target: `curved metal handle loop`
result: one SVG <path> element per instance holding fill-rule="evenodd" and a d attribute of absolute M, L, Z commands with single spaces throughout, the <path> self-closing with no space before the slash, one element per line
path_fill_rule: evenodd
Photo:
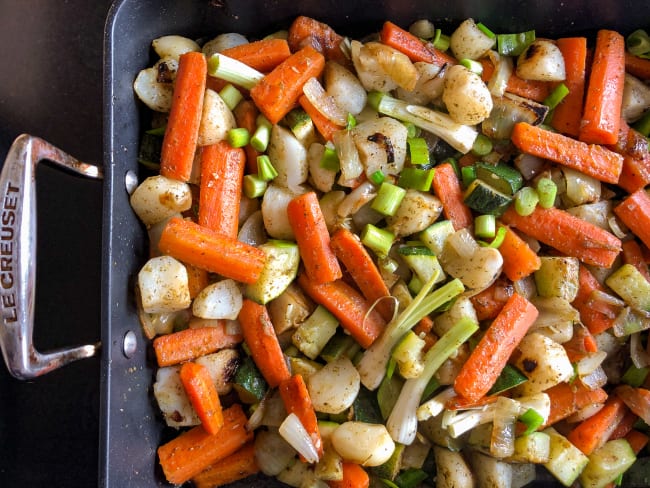
<path fill-rule="evenodd" d="M 11 374 L 18 379 L 30 379 L 42 375 L 73 361 L 93 356 L 99 351 L 99 344 L 59 349 L 43 353 L 36 351 L 33 344 L 33 329 L 35 300 L 36 214 L 36 166 L 42 160 L 47 160 L 83 176 L 99 179 L 104 178 L 100 167 L 81 162 L 43 140 L 23 133 L 16 139 L 10 148 L 0 175 L 0 342 L 5 362 Z"/>

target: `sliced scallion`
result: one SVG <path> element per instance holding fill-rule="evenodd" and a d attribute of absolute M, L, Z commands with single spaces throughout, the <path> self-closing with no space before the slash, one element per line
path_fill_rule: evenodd
<path fill-rule="evenodd" d="M 479 30 L 480 30 L 487 36 L 491 39 L 495 39 L 496 38 L 496 34 L 490 29 L 487 26 L 480 22 L 476 23 L 476 25 Z"/>
<path fill-rule="evenodd" d="M 635 56 L 644 57 L 650 57 L 650 37 L 646 31 L 642 29 L 638 29 L 629 35 L 626 40 L 626 46 L 629 52 Z"/>
<path fill-rule="evenodd" d="M 552 92 L 546 97 L 542 103 L 547 106 L 551 109 L 553 109 L 568 95 L 569 91 L 568 87 L 563 83 L 558 84 Z"/>
<path fill-rule="evenodd" d="M 436 33 L 433 40 L 433 46 L 437 49 L 441 51 L 445 51 L 449 48 L 450 44 L 450 37 L 442 33 L 441 29 L 436 29 Z"/>
<path fill-rule="evenodd" d="M 240 128 L 235 128 L 228 131 L 226 139 L 229 144 L 234 148 L 238 148 L 246 146 L 250 140 L 250 135 L 249 131 L 245 128 L 239 127 Z"/>
<path fill-rule="evenodd" d="M 544 422 L 544 417 L 538 413 L 535 409 L 529 408 L 519 417 L 519 421 L 526 425 L 526 429 L 523 435 L 528 435 L 536 431 Z"/>
<path fill-rule="evenodd" d="M 386 176 L 381 170 L 377 170 L 370 175 L 370 179 L 374 184 L 379 185 L 386 179 Z"/>
<path fill-rule="evenodd" d="M 320 167 L 334 172 L 338 172 L 340 168 L 340 164 L 338 156 L 336 149 L 333 145 L 325 145 L 324 151 L 320 161 Z"/>
<path fill-rule="evenodd" d="M 247 197 L 252 199 L 260 197 L 264 194 L 266 190 L 268 185 L 267 181 L 261 179 L 256 175 L 248 174 L 243 177 L 243 189 L 244 193 Z"/>
<path fill-rule="evenodd" d="M 554 206 L 557 193 L 557 186 L 553 180 L 547 177 L 543 177 L 538 180 L 536 187 L 537 192 L 539 200 L 539 205 L 543 208 L 550 208 Z"/>
<path fill-rule="evenodd" d="M 363 244 L 380 256 L 387 256 L 394 241 L 395 237 L 392 233 L 384 229 L 382 229 L 371 224 L 366 224 L 360 236 Z"/>
<path fill-rule="evenodd" d="M 499 54 L 509 56 L 518 56 L 536 39 L 535 30 L 531 30 L 519 33 L 499 34 L 497 36 L 497 50 Z"/>
<path fill-rule="evenodd" d="M 491 153 L 493 149 L 493 145 L 492 141 L 488 137 L 483 134 L 479 134 L 474 142 L 472 149 L 472 154 L 479 157 L 487 155 Z"/>
<path fill-rule="evenodd" d="M 638 368 L 632 364 L 625 372 L 621 378 L 621 382 L 629 385 L 635 387 L 639 387 L 643 385 L 650 371 L 649 367 Z"/>
<path fill-rule="evenodd" d="M 260 113 L 256 120 L 257 125 L 256 129 L 251 138 L 250 143 L 252 147 L 261 152 L 265 151 L 267 147 L 269 142 L 272 125 L 268 119 Z"/>
<path fill-rule="evenodd" d="M 495 237 L 496 233 L 496 216 L 489 214 L 483 214 L 476 217 L 474 221 L 474 231 L 476 236 L 482 238 L 491 238 Z"/>
<path fill-rule="evenodd" d="M 223 100 L 230 110 L 233 110 L 243 98 L 242 94 L 232 83 L 228 83 L 219 91 L 219 95 Z"/>
<path fill-rule="evenodd" d="M 355 117 L 350 113 L 348 113 L 347 118 L 346 130 L 347 128 L 348 130 L 353 128 L 357 125 L 357 121 Z"/>
<path fill-rule="evenodd" d="M 406 190 L 405 189 L 391 183 L 383 181 L 380 186 L 377 195 L 373 200 L 371 204 L 371 208 L 384 215 L 390 216 L 394 215 L 406 194 Z"/>
<path fill-rule="evenodd" d="M 219 53 L 214 53 L 208 61 L 208 75 L 219 78 L 249 90 L 255 86 L 265 75 L 242 62 Z"/>
<path fill-rule="evenodd" d="M 464 187 L 468 187 L 476 178 L 476 170 L 474 166 L 465 166 L 461 168 L 461 179 Z"/>
<path fill-rule="evenodd" d="M 262 154 L 257 157 L 257 164 L 258 176 L 261 180 L 266 181 L 270 181 L 278 176 L 278 172 L 273 165 L 268 155 Z"/>
<path fill-rule="evenodd" d="M 407 139 L 418 137 L 420 136 L 421 132 L 420 128 L 418 127 L 414 124 L 410 122 L 402 122 L 403 124 L 407 129 Z"/>
<path fill-rule="evenodd" d="M 434 169 L 423 169 L 411 167 L 403 169 L 399 177 L 398 184 L 403 188 L 408 188 L 426 192 L 430 190 L 434 175 Z"/>
<path fill-rule="evenodd" d="M 460 64 L 466 68 L 473 73 L 480 75 L 482 74 L 483 70 L 483 65 L 479 62 L 471 59 L 465 58 L 464 58 L 460 60 Z"/>
<path fill-rule="evenodd" d="M 411 163 L 417 165 L 426 165 L 430 163 L 430 158 L 429 149 L 425 139 L 420 137 L 416 137 L 407 139 L 407 141 Z"/>
<path fill-rule="evenodd" d="M 515 195 L 514 201 L 515 211 L 522 216 L 527 216 L 533 213 L 539 201 L 539 197 L 537 191 L 531 187 L 522 187 Z"/>

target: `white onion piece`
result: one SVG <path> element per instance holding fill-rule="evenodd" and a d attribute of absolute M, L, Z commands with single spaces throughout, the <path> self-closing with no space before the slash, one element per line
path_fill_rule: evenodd
<path fill-rule="evenodd" d="M 501 396 L 495 402 L 492 434 L 490 444 L 490 453 L 497 458 L 503 458 L 513 454 L 515 447 L 514 443 L 515 439 L 515 425 L 519 410 L 519 405 L 517 401 Z"/>
<path fill-rule="evenodd" d="M 514 164 L 526 180 L 530 180 L 542 173 L 546 164 L 544 159 L 527 153 L 523 153 L 514 158 Z"/>
<path fill-rule="evenodd" d="M 238 240 L 254 246 L 257 246 L 266 242 L 267 238 L 264 227 L 264 223 L 262 211 L 258 210 L 249 216 L 242 225 L 238 233 Z"/>
<path fill-rule="evenodd" d="M 351 216 L 359 210 L 364 205 L 376 197 L 376 188 L 371 182 L 365 181 L 351 192 L 342 200 L 338 206 L 337 213 L 339 217 L 344 218 Z"/>
<path fill-rule="evenodd" d="M 603 368 L 599 365 L 593 372 L 588 375 L 584 376 L 580 378 L 581 382 L 591 390 L 605 386 L 608 382 L 608 378 Z"/>
<path fill-rule="evenodd" d="M 489 51 L 488 55 L 494 66 L 495 70 L 487 84 L 490 93 L 495 96 L 503 96 L 506 90 L 508 81 L 514 70 L 512 59 L 507 56 L 502 56 L 494 51 Z"/>
<path fill-rule="evenodd" d="M 642 368 L 650 366 L 650 356 L 643 347 L 640 337 L 640 333 L 635 333 L 630 335 L 630 357 L 634 365 L 638 368 Z"/>
<path fill-rule="evenodd" d="M 236 46 L 246 44 L 249 42 L 247 38 L 238 33 L 224 33 L 217 36 L 203 45 L 202 52 L 205 54 L 206 58 L 210 58 L 214 54 Z"/>
<path fill-rule="evenodd" d="M 360 176 L 363 172 L 363 166 L 351 132 L 347 130 L 342 130 L 334 133 L 333 138 L 333 142 L 336 148 L 341 171 L 341 180 L 345 182 L 354 180 Z"/>
<path fill-rule="evenodd" d="M 262 472 L 269 476 L 276 476 L 288 466 L 295 456 L 296 452 L 278 432 L 273 430 L 261 430 L 256 433 L 254 442 L 255 450 L 255 458 Z"/>
<path fill-rule="evenodd" d="M 320 83 L 315 77 L 310 77 L 303 86 L 303 92 L 312 105 L 323 115 L 329 120 L 339 126 L 345 126 L 347 122 L 347 115 L 337 104 L 334 98 L 327 94 L 325 90 Z"/>
<path fill-rule="evenodd" d="M 272 127 L 267 153 L 272 164 L 277 171 L 278 175 L 273 181 L 275 184 L 283 186 L 287 188 L 294 189 L 307 181 L 309 169 L 307 159 L 307 150 L 289 129 L 276 124 Z"/>
<path fill-rule="evenodd" d="M 579 360 L 575 366 L 577 372 L 580 377 L 588 375 L 594 372 L 602 363 L 607 357 L 607 353 L 603 351 L 594 351 L 596 352 L 589 353 Z"/>
<path fill-rule="evenodd" d="M 350 113 L 357 116 L 366 106 L 367 98 L 367 93 L 360 81 L 351 71 L 337 62 L 333 61 L 327 61 L 325 67 L 323 75 L 324 83 L 327 94 L 332 96 L 338 107 L 345 113 Z"/>
<path fill-rule="evenodd" d="M 279 434 L 309 463 L 316 463 L 319 459 L 317 450 L 312 439 L 299 419 L 294 413 L 290 413 L 282 423 L 279 428 Z"/>
<path fill-rule="evenodd" d="M 607 220 L 610 229 L 614 235 L 620 239 L 623 239 L 628 234 L 623 229 L 618 219 L 615 215 L 611 215 Z"/>

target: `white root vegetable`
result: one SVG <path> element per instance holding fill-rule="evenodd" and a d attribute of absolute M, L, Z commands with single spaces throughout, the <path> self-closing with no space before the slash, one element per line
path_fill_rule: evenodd
<path fill-rule="evenodd" d="M 272 127 L 267 153 L 278 174 L 273 183 L 290 189 L 295 188 L 307 181 L 308 173 L 307 150 L 293 134 L 290 130 L 276 124 Z"/>
<path fill-rule="evenodd" d="M 247 38 L 241 34 L 237 33 L 224 33 L 217 36 L 203 45 L 202 51 L 208 59 L 214 54 L 229 48 L 235 47 L 239 45 L 246 44 L 249 42 Z"/>
<path fill-rule="evenodd" d="M 637 78 L 631 75 L 626 73 L 625 76 L 623 97 L 621 111 L 622 109 L 622 116 L 627 123 L 632 123 L 639 119 L 650 107 L 650 87 Z"/>
<path fill-rule="evenodd" d="M 152 41 L 152 46 L 154 50 L 158 55 L 161 58 L 169 57 L 177 59 L 183 54 L 189 52 L 197 52 L 201 51 L 200 46 L 193 40 L 182 36 L 174 35 L 170 35 L 157 38 Z"/>
<path fill-rule="evenodd" d="M 199 129 L 197 145 L 202 146 L 211 145 L 226 139 L 228 131 L 236 127 L 236 122 L 232 112 L 218 93 L 210 89 L 206 89 L 204 97 L 202 113 Z"/>
<path fill-rule="evenodd" d="M 367 94 L 362 84 L 356 76 L 338 62 L 328 61 L 325 66 L 323 75 L 324 79 L 324 83 L 327 94 L 333 97 L 337 105 L 345 112 L 357 115 L 362 111 L 366 104 L 367 98 Z"/>
<path fill-rule="evenodd" d="M 303 93 L 315 108 L 330 121 L 340 126 L 345 126 L 347 119 L 347 112 L 342 109 L 331 95 L 327 93 L 316 77 L 311 77 L 303 86 Z"/>
<path fill-rule="evenodd" d="M 493 106 L 492 97 L 488 88 L 479 75 L 470 71 L 462 65 L 456 65 L 447 69 L 445 76 L 445 84 L 442 99 L 446 106 L 452 119 L 459 124 L 472 125 L 479 124 L 489 116 Z"/>
<path fill-rule="evenodd" d="M 565 350 L 561 345 L 549 338 L 537 332 L 531 332 L 523 338 L 519 345 L 521 355 L 515 360 L 515 365 L 528 377 L 529 381 L 521 385 L 521 391 L 527 394 L 539 393 L 561 382 L 567 381 L 574 375 L 574 370 Z"/>
<path fill-rule="evenodd" d="M 390 117 L 380 118 L 360 123 L 351 131 L 353 140 L 358 152 L 360 160 L 367 176 L 379 171 L 387 175 L 397 175 L 402 170 L 406 157 L 406 152 L 408 131 L 404 124 Z"/>
<path fill-rule="evenodd" d="M 325 145 L 315 142 L 310 145 L 307 153 L 307 157 L 309 169 L 310 182 L 314 188 L 325 193 L 331 191 L 336 179 L 336 172 L 322 167 L 321 162 L 325 149 Z"/>
<path fill-rule="evenodd" d="M 236 319 L 242 306 L 243 299 L 241 290 L 237 282 L 231 279 L 225 279 L 206 286 L 195 298 L 192 305 L 193 314 L 198 317 L 209 319 L 228 319 L 232 320 Z"/>
<path fill-rule="evenodd" d="M 261 429 L 256 433 L 255 440 L 255 457 L 259 466 L 261 471 L 268 476 L 276 476 L 286 469 L 295 458 L 296 452 L 278 432 L 273 429 L 265 430 Z"/>
<path fill-rule="evenodd" d="M 496 43 L 495 39 L 490 37 L 480 30 L 473 19 L 469 18 L 462 22 L 450 36 L 450 48 L 455 57 L 459 60 L 465 58 L 474 60 L 480 58 L 489 50 L 493 48 Z"/>
<path fill-rule="evenodd" d="M 148 260 L 138 274 L 138 284 L 141 295 L 143 310 L 147 313 L 162 313 L 178 311 L 189 307 L 191 302 L 189 290 L 187 269 L 181 262 L 169 256 L 158 256 Z"/>
<path fill-rule="evenodd" d="M 384 425 L 355 421 L 349 421 L 343 423 L 335 429 L 331 436 L 331 442 L 333 447 L 342 457 L 345 461 L 355 462 L 364 466 L 378 466 L 389 460 L 395 449 L 395 444 Z"/>
<path fill-rule="evenodd" d="M 175 428 L 191 426 L 200 424 L 200 420 L 196 412 L 192 406 L 183 386 L 180 377 L 180 366 L 170 366 L 159 368 L 156 373 L 156 380 L 153 386 L 153 393 L 167 425 Z"/>
<path fill-rule="evenodd" d="M 425 229 L 435 222 L 442 212 L 442 203 L 437 197 L 431 194 L 412 189 L 408 189 L 400 205 L 394 215 L 386 218 L 387 228 L 392 233 L 397 236 L 404 236 L 417 233 Z"/>
<path fill-rule="evenodd" d="M 269 236 L 278 239 L 294 240 L 294 235 L 286 211 L 289 201 L 300 193 L 300 192 L 286 188 L 275 183 L 271 183 L 268 187 L 263 197 L 261 209 L 265 228 Z"/>
<path fill-rule="evenodd" d="M 389 76 L 384 71 L 375 57 L 367 46 L 353 39 L 350 48 L 351 56 L 357 76 L 366 91 L 375 91 L 388 92 L 398 87 L 398 84 Z"/>
<path fill-rule="evenodd" d="M 472 452 L 470 456 L 470 462 L 476 474 L 477 485 L 482 487 L 503 488 L 512 486 L 513 471 L 512 470 L 512 464 L 479 452 Z"/>
<path fill-rule="evenodd" d="M 215 386 L 219 395 L 226 395 L 231 391 L 233 380 L 239 365 L 239 352 L 235 349 L 226 348 L 214 353 L 208 354 L 195 359 L 195 362 L 206 367 Z"/>
<path fill-rule="evenodd" d="M 444 89 L 444 77 L 447 67 L 446 65 L 440 66 L 425 62 L 416 62 L 414 65 L 418 73 L 418 79 L 414 89 L 409 91 L 401 88 L 396 89 L 398 98 L 412 104 L 427 105 L 441 96 Z"/>
<path fill-rule="evenodd" d="M 436 488 L 475 488 L 475 483 L 474 476 L 470 467 L 463 456 L 461 452 L 450 450 L 440 446 L 434 445 L 433 449 L 437 475 L 436 478 Z"/>
<path fill-rule="evenodd" d="M 177 214 L 187 210 L 191 207 L 192 199 L 190 186 L 186 183 L 159 175 L 146 178 L 136 189 L 132 194 L 130 198 L 130 203 L 134 211 L 146 226 L 151 226 L 163 221 Z"/>
<path fill-rule="evenodd" d="M 352 405 L 360 389 L 360 377 L 357 370 L 350 360 L 345 355 L 327 364 L 322 368 L 308 377 L 307 381 L 307 385 L 314 408 L 317 412 L 332 414 L 341 413 Z"/>
<path fill-rule="evenodd" d="M 519 77 L 529 80 L 548 81 L 563 81 L 566 77 L 566 72 L 564 60 L 561 52 L 555 43 L 551 40 L 538 38 L 531 43 L 519 56 L 517 60 L 516 73 Z"/>
<path fill-rule="evenodd" d="M 152 110 L 165 113 L 170 111 L 173 94 L 173 87 L 172 83 L 162 82 L 158 81 L 159 70 L 157 66 L 144 69 L 139 72 L 134 81 L 133 86 L 135 92 L 139 99 Z"/>

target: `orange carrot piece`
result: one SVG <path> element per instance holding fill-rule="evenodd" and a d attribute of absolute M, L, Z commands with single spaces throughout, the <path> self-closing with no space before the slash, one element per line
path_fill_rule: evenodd
<path fill-rule="evenodd" d="M 316 414 L 306 385 L 303 378 L 300 374 L 294 374 L 280 383 L 279 388 L 279 392 L 287 413 L 292 413 L 296 415 L 309 435 L 319 458 L 323 456 L 323 445 L 318 426 Z"/>
<path fill-rule="evenodd" d="M 568 440 L 585 454 L 589 455 L 595 450 L 603 445 L 609 438 L 611 434 L 628 411 L 623 400 L 616 396 L 610 396 L 603 407 L 603 408 L 590 417 L 581 422 L 572 430 L 566 436 Z"/>
<path fill-rule="evenodd" d="M 507 82 L 505 91 L 519 96 L 541 102 L 551 93 L 551 86 L 549 82 L 536 80 L 524 80 L 518 76 L 513 71 Z M 489 58 L 482 58 L 478 61 L 483 65 L 483 70 L 481 76 L 483 80 L 487 83 L 495 72 L 494 65 Z"/>
<path fill-rule="evenodd" d="M 477 315 L 479 321 L 494 319 L 499 313 L 509 298 L 513 295 L 514 291 L 513 285 L 509 280 L 499 277 L 494 283 L 484 290 L 473 296 L 470 299 L 476 311 Z"/>
<path fill-rule="evenodd" d="M 257 118 L 259 111 L 255 105 L 251 100 L 241 100 L 232 112 L 235 117 L 237 127 L 245 128 L 250 134 L 254 133 L 257 127 Z M 246 155 L 246 174 L 257 174 L 257 158 L 261 153 L 248 143 L 244 148 Z"/>
<path fill-rule="evenodd" d="M 448 163 L 444 163 L 435 167 L 433 182 L 433 187 L 435 195 L 442 201 L 444 216 L 452 222 L 455 230 L 473 226 L 473 219 L 471 211 L 463 201 L 463 192 L 457 175 L 452 165 Z"/>
<path fill-rule="evenodd" d="M 217 434 L 224 424 L 223 412 L 219 396 L 215 385 L 208 370 L 205 366 L 190 361 L 183 363 L 180 369 L 180 379 L 191 403 L 199 418 L 205 430 L 210 434 Z"/>
<path fill-rule="evenodd" d="M 329 488 L 369 488 L 370 480 L 368 473 L 358 464 L 350 462 L 343 462 L 342 468 L 343 472 L 343 478 L 339 481 L 327 481 Z"/>
<path fill-rule="evenodd" d="M 305 273 L 301 273 L 298 278 L 298 282 L 304 292 L 316 302 L 330 311 L 339 321 L 344 329 L 364 348 L 368 348 L 381 333 L 384 329 L 386 323 L 378 311 L 372 309 L 370 305 L 359 292 L 342 280 L 321 284 L 314 283 Z"/>
<path fill-rule="evenodd" d="M 195 488 L 211 488 L 223 486 L 256 474 L 260 472 L 260 468 L 255 457 L 255 447 L 254 442 L 248 442 L 241 448 L 232 454 L 213 464 L 197 475 L 191 478 Z"/>
<path fill-rule="evenodd" d="M 623 167 L 619 178 L 618 185 L 630 193 L 647 186 L 650 182 L 650 154 L 647 139 L 637 131 L 629 126 L 626 121 L 622 118 L 620 123 L 619 136 L 616 143 L 607 147 L 623 156 Z"/>
<path fill-rule="evenodd" d="M 603 29 L 598 31 L 597 35 L 586 93 L 579 138 L 583 142 L 595 144 L 613 144 L 618 140 L 624 82 L 625 66 L 625 39 L 620 33 L 610 30 Z"/>
<path fill-rule="evenodd" d="M 650 390 L 642 387 L 633 387 L 629 385 L 620 385 L 615 390 L 616 395 L 621 398 L 628 408 L 647 423 L 650 423 Z"/>
<path fill-rule="evenodd" d="M 586 143 L 524 122 L 515 123 L 511 136 L 511 139 L 515 146 L 523 152 L 549 160 L 584 173 L 606 183 L 617 183 L 623 166 L 623 156 L 599 145 Z"/>
<path fill-rule="evenodd" d="M 154 339 L 153 346 L 159 367 L 168 366 L 191 360 L 210 353 L 239 344 L 243 339 L 242 334 L 228 334 L 225 322 L 213 327 L 203 327 L 187 329 L 169 334 L 161 335 Z"/>
<path fill-rule="evenodd" d="M 625 68 L 627 72 L 643 80 L 650 80 L 650 60 L 638 57 L 626 51 L 625 56 Z"/>
<path fill-rule="evenodd" d="M 251 352 L 251 357 L 270 387 L 277 387 L 283 381 L 290 377 L 289 369 L 268 312 L 267 308 L 249 299 L 244 299 L 243 304 L 238 317 L 241 325 L 244 339 Z"/>
<path fill-rule="evenodd" d="M 569 256 L 573 256 L 586 263 L 598 266 L 609 267 L 611 266 L 621 250 L 621 241 L 612 234 L 586 221 L 554 207 L 546 209 L 538 206 L 529 216 L 518 215 L 512 205 L 502 216 L 501 221 Z"/>
<path fill-rule="evenodd" d="M 636 240 L 629 240 L 622 243 L 623 255 L 623 261 L 628 264 L 631 264 L 638 269 L 641 274 L 650 282 L 650 271 L 647 263 L 646 263 L 644 254 L 642 248 Z"/>
<path fill-rule="evenodd" d="M 200 425 L 182 433 L 157 449 L 160 463 L 166 478 L 171 484 L 182 484 L 200 473 L 213 464 L 231 455 L 248 442 L 253 439 L 253 432 L 246 429 L 247 418 L 239 404 L 235 404 L 223 411 L 224 424 L 217 434 L 211 435 Z"/>
<path fill-rule="evenodd" d="M 588 356 L 589 354 L 598 351 L 598 346 L 594 337 L 585 325 L 578 323 L 574 325 L 574 332 L 572 338 L 562 344 L 571 363 L 574 363 Z"/>
<path fill-rule="evenodd" d="M 287 40 L 276 38 L 269 38 L 243 44 L 222 50 L 221 54 L 235 59 L 255 69 L 264 73 L 270 71 L 289 57 L 291 53 Z"/>
<path fill-rule="evenodd" d="M 638 455 L 648 443 L 650 441 L 650 437 L 644 433 L 640 431 L 633 429 L 628 433 L 625 437 L 633 451 Z"/>
<path fill-rule="evenodd" d="M 565 61 L 566 75 L 564 83 L 569 91 L 559 105 L 554 109 L 551 121 L 551 126 L 560 132 L 578 138 L 583 110 L 584 93 L 586 80 L 587 42 L 586 37 L 571 37 L 557 39 L 557 45 L 561 52 Z"/>
<path fill-rule="evenodd" d="M 326 59 L 340 62 L 342 64 L 346 64 L 349 62 L 340 46 L 344 38 L 328 25 L 306 16 L 298 16 L 293 22 L 289 28 L 288 33 L 288 42 L 292 52 L 298 51 L 306 46 L 309 46 L 323 54 Z"/>
<path fill-rule="evenodd" d="M 357 286 L 368 302 L 375 304 L 377 309 L 386 321 L 390 321 L 393 316 L 394 302 L 390 298 L 390 292 L 377 267 L 371 256 L 357 235 L 344 228 L 340 228 L 332 235 L 330 244 L 335 254 L 350 275 Z"/>
<path fill-rule="evenodd" d="M 598 309 L 593 306 L 592 299 L 592 295 L 594 291 L 605 291 L 604 287 L 600 284 L 596 278 L 584 265 L 580 265 L 579 271 L 578 292 L 571 305 L 579 311 L 581 321 L 588 329 L 593 334 L 598 334 L 612 327 L 618 310 L 612 305 L 602 303 Z"/>
<path fill-rule="evenodd" d="M 650 198 L 644 189 L 639 189 L 627 197 L 618 205 L 614 208 L 614 212 L 629 229 L 648 247 L 650 247 Z"/>
<path fill-rule="evenodd" d="M 504 239 L 498 249 L 503 258 L 503 273 L 512 281 L 516 281 L 528 276 L 541 267 L 541 260 L 537 254 L 529 247 L 527 243 L 510 228 L 504 225 L 506 231 Z"/>
<path fill-rule="evenodd" d="M 225 236 L 236 239 L 238 232 L 240 202 L 242 191 L 242 180 L 246 163 L 245 152 L 240 148 L 234 148 L 225 141 L 221 141 L 215 144 L 207 146 L 202 149 L 201 160 L 201 171 L 200 194 L 198 217 L 199 224 Z"/>
<path fill-rule="evenodd" d="M 264 266 L 266 257 L 263 251 L 255 247 L 232 238 L 224 236 L 212 230 L 190 221 L 174 217 L 168 221 L 162 233 L 159 243 L 160 251 L 179 260 L 235 280 L 247 283 L 254 283 L 259 277 Z"/>
<path fill-rule="evenodd" d="M 164 176 L 183 181 L 188 181 L 190 177 L 196 149 L 207 75 L 207 63 L 203 54 L 199 52 L 189 52 L 180 56 L 179 60 L 172 103 L 161 151 L 160 173 Z"/>
<path fill-rule="evenodd" d="M 454 389 L 458 394 L 471 401 L 475 401 L 481 398 L 489 391 L 508 361 L 511 355 L 538 315 L 537 309 L 524 297 L 515 292 L 508 300 L 498 315 L 491 324 L 460 370 L 454 382 Z"/>
<path fill-rule="evenodd" d="M 326 141 L 331 141 L 335 132 L 336 132 L 345 128 L 337 124 L 328 118 L 317 109 L 305 95 L 301 95 L 298 101 L 301 106 L 310 117 L 316 129 Z"/>
<path fill-rule="evenodd" d="M 616 427 L 616 428 L 610 435 L 608 440 L 613 440 L 623 438 L 628 435 L 629 432 L 631 432 L 635 424 L 639 418 L 635 413 L 630 410 L 628 410 L 623 417 Z"/>
<path fill-rule="evenodd" d="M 206 270 L 192 265 L 186 264 L 185 266 L 187 270 L 188 276 L 188 286 L 190 294 L 190 298 L 194 299 L 198 294 L 201 290 L 207 286 L 209 282 L 208 278 L 208 274 Z"/>
<path fill-rule="evenodd" d="M 476 408 L 480 408 L 491 404 L 496 402 L 500 395 L 494 395 L 484 396 L 475 401 L 471 401 L 461 396 L 456 395 L 448 399 L 445 403 L 445 409 L 454 411 L 459 410 L 471 409 Z"/>
<path fill-rule="evenodd" d="M 293 198 L 287 205 L 287 214 L 299 248 L 301 257 L 306 273 L 314 283 L 320 284 L 334 281 L 342 277 L 342 272 L 336 256 L 330 246 L 330 235 L 315 192 L 311 191 Z"/>
<path fill-rule="evenodd" d="M 436 48 L 429 43 L 425 43 L 409 32 L 389 21 L 385 21 L 380 32 L 380 38 L 381 42 L 407 55 L 412 62 L 416 62 L 421 61 L 433 64 L 440 67 L 446 64 L 452 65 L 457 63 L 455 58 Z"/>
<path fill-rule="evenodd" d="M 607 393 L 602 388 L 588 389 L 581 381 L 577 381 L 570 383 L 560 383 L 544 391 L 550 396 L 550 403 L 551 407 L 549 417 L 546 425 L 550 426 L 568 417 L 574 413 L 590 405 L 604 403 L 608 397 Z"/>
<path fill-rule="evenodd" d="M 278 123 L 296 104 L 302 93 L 303 86 L 309 78 L 321 76 L 326 61 L 323 55 L 310 46 L 306 46 L 289 57 L 268 74 L 250 90 L 250 96 L 260 110 L 272 124 Z"/>

